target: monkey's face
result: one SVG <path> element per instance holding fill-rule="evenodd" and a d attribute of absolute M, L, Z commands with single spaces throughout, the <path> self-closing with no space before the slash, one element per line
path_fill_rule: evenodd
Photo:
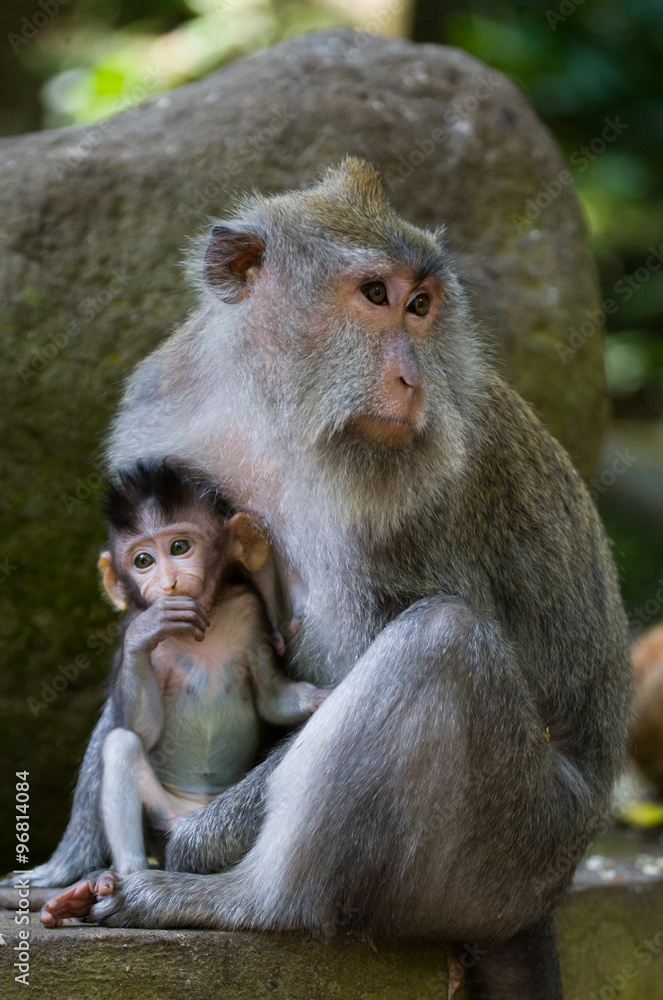
<path fill-rule="evenodd" d="M 250 295 L 243 307 L 242 336 L 247 340 L 244 358 L 248 382 L 279 415 L 279 426 L 284 427 L 283 416 L 300 440 L 292 444 L 308 446 L 328 441 L 341 433 L 365 440 L 383 450 L 406 445 L 413 434 L 422 433 L 430 421 L 431 407 L 428 400 L 439 392 L 430 373 L 438 365 L 433 356 L 439 353 L 437 338 L 440 314 L 444 301 L 444 284 L 438 274 L 417 275 L 413 268 L 369 251 L 352 253 L 352 261 L 338 260 L 312 275 L 304 259 L 293 255 L 284 268 L 267 255 L 259 273 L 253 278 Z M 282 309 L 284 297 L 289 307 Z"/>
<path fill-rule="evenodd" d="M 248 200 L 243 216 L 213 229 L 205 254 L 204 277 L 208 290 L 223 304 L 219 322 L 232 346 L 242 410 L 247 416 L 257 453 L 285 451 L 289 477 L 294 459 L 309 481 L 319 481 L 336 494 L 336 502 L 375 506 L 384 493 L 386 510 L 425 501 L 447 476 L 455 479 L 464 467 L 469 435 L 473 434 L 487 370 L 463 290 L 439 235 L 425 232 L 400 219 L 386 201 L 377 176 L 368 165 L 351 160 L 327 174 L 318 187 L 273 198 Z"/>
<path fill-rule="evenodd" d="M 405 461 L 414 472 L 418 454 L 447 441 L 447 460 L 454 460 L 453 434 L 462 421 L 459 410 L 472 395 L 466 383 L 479 373 L 471 371 L 470 351 L 458 347 L 458 279 L 441 271 L 420 276 L 413 267 L 370 252 L 354 253 L 352 260 L 343 262 L 341 273 L 307 286 L 289 274 L 291 312 L 277 324 L 269 317 L 259 316 L 256 351 L 263 363 L 263 398 L 279 411 L 280 425 L 289 427 L 292 447 L 333 462 L 344 454 L 350 465 L 365 462 L 387 469 Z M 264 350 L 265 339 L 270 338 L 270 352 Z M 256 286 L 258 309 L 261 288 Z"/>
<path fill-rule="evenodd" d="M 339 373 L 339 381 L 351 392 L 336 395 L 337 421 L 342 421 L 345 431 L 381 447 L 390 448 L 402 446 L 425 426 L 426 388 L 420 355 L 433 329 L 441 305 L 441 283 L 431 275 L 420 281 L 409 269 L 395 267 L 385 261 L 376 263 L 369 273 L 353 270 L 338 281 L 330 306 L 331 313 L 339 318 L 339 322 L 324 350 L 327 359 L 334 350 L 334 340 L 341 325 L 354 334 L 354 364 Z"/>
<path fill-rule="evenodd" d="M 144 530 L 139 534 L 120 534 L 116 536 L 114 557 L 122 578 L 126 579 L 140 594 L 143 601 L 149 606 L 159 597 L 169 595 L 183 595 L 190 596 L 206 607 L 211 608 L 220 574 L 219 546 L 217 541 L 218 525 L 211 519 L 185 520 L 167 524 L 147 514 L 142 518 Z"/>

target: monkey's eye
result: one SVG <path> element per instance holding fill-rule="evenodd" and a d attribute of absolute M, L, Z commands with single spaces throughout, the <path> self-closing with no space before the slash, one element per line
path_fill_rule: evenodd
<path fill-rule="evenodd" d="M 428 313 L 430 305 L 429 295 L 423 293 L 416 296 L 408 305 L 407 310 L 414 313 L 419 316 L 424 316 Z"/>
<path fill-rule="evenodd" d="M 386 286 L 381 282 L 372 282 L 362 287 L 362 293 L 373 303 L 378 305 L 387 303 L 387 293 Z"/>
<path fill-rule="evenodd" d="M 149 553 L 145 552 L 141 552 L 135 556 L 133 563 L 134 566 L 139 569 L 147 568 L 154 563 L 154 559 Z"/>
<path fill-rule="evenodd" d="M 172 543 L 170 549 L 170 553 L 174 555 L 181 555 L 185 553 L 190 550 L 191 546 L 190 542 L 186 540 L 182 539 L 181 540 L 177 540 Z"/>

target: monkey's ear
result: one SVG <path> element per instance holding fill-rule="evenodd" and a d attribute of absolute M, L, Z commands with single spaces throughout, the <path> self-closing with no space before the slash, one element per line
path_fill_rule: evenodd
<path fill-rule="evenodd" d="M 257 234 L 234 229 L 226 225 L 214 225 L 204 256 L 203 274 L 205 282 L 212 292 L 223 301 L 230 304 L 240 302 L 247 294 L 250 288 L 250 280 L 260 264 L 264 246 Z"/>
<path fill-rule="evenodd" d="M 231 533 L 231 543 L 230 558 L 239 560 L 250 572 L 256 572 L 264 566 L 270 556 L 270 544 L 264 532 L 251 519 L 248 514 L 241 512 L 234 515 L 226 524 Z"/>
<path fill-rule="evenodd" d="M 112 563 L 112 558 L 110 552 L 106 551 L 101 553 L 97 566 L 101 574 L 103 587 L 112 604 L 119 610 L 126 610 L 127 606 L 127 601 L 123 589 L 116 576 Z"/>

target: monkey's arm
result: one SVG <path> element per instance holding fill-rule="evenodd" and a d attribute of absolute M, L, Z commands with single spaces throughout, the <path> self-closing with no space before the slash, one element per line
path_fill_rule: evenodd
<path fill-rule="evenodd" d="M 269 625 L 271 640 L 278 654 L 283 657 L 285 650 L 285 643 L 279 627 L 279 609 L 283 602 L 277 570 L 274 558 L 270 557 L 263 567 L 251 573 L 251 581 L 256 588 L 262 599 Z"/>
<path fill-rule="evenodd" d="M 207 612 L 189 596 L 165 596 L 159 598 L 149 607 L 134 617 L 125 631 L 121 666 L 116 681 L 117 698 L 120 710 L 120 724 L 140 736 L 146 751 L 152 748 L 158 739 L 163 727 L 163 706 L 157 677 L 153 668 L 150 655 L 160 642 L 172 635 L 192 635 L 201 642 L 209 622 Z"/>
<path fill-rule="evenodd" d="M 122 727 L 131 731 L 141 738 L 145 750 L 150 750 L 158 740 L 163 726 L 163 707 L 157 678 L 153 670 L 149 653 L 139 648 L 125 646 L 118 681 L 118 701 L 121 707 L 120 718 Z"/>
<path fill-rule="evenodd" d="M 272 655 L 265 655 L 265 646 L 263 642 L 258 650 L 250 652 L 251 678 L 258 711 L 261 717 L 271 723 L 279 725 L 293 725 L 306 721 L 331 693 L 307 682 L 296 682 L 282 674 L 276 667 Z"/>

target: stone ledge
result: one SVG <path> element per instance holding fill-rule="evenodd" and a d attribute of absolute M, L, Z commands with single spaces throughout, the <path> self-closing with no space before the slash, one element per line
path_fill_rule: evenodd
<path fill-rule="evenodd" d="M 623 859 L 613 867 L 601 869 L 597 872 L 580 868 L 573 889 L 562 906 L 559 923 L 559 940 L 562 962 L 565 1000 L 663 1000 L 663 879 L 660 874 L 647 875 L 642 873 L 642 865 L 630 859 Z"/>
<path fill-rule="evenodd" d="M 155 1000 L 186 995 L 187 1000 L 206 1000 L 217 996 L 229 1000 L 259 1000 L 282 997 L 286 1000 L 348 1000 L 362 998 L 381 1000 L 441 1000 L 447 997 L 446 959 L 444 947 L 428 942 L 373 946 L 347 936 L 325 941 L 280 935 L 218 931 L 114 929 L 77 925 L 49 931 L 42 927 L 35 912 L 30 915 L 30 996 L 39 1000 L 91 1000 L 110 993 L 114 1000 Z M 0 995 L 6 1000 L 27 996 L 22 985 L 14 981 L 14 947 L 18 942 L 18 929 L 9 910 L 0 912 L 0 929 L 6 945 L 0 952 Z"/>
<path fill-rule="evenodd" d="M 38 1000 L 93 1000 L 111 991 L 114 1000 L 157 1000 L 184 995 L 190 1000 L 204 1000 L 217 995 L 227 1000 L 261 1000 L 268 997 L 298 1000 L 448 1000 L 447 949 L 433 942 L 373 943 L 345 935 L 328 942 L 285 935 L 187 930 L 112 929 L 76 924 L 56 930 L 45 930 L 34 912 L 30 916 L 30 995 Z M 574 888 L 562 907 L 559 925 L 566 1000 L 663 1000 L 663 876 L 642 874 L 642 864 L 622 860 L 612 868 L 580 869 Z M 0 995 L 6 1000 L 25 996 L 22 985 L 14 981 L 14 961 L 19 929 L 10 910 L 0 911 Z M 41 890 L 33 890 L 31 905 L 41 905 Z M 11 899 L 4 889 L 0 903 L 11 904 Z M 465 1000 L 463 991 L 457 991 L 453 1000 Z"/>

